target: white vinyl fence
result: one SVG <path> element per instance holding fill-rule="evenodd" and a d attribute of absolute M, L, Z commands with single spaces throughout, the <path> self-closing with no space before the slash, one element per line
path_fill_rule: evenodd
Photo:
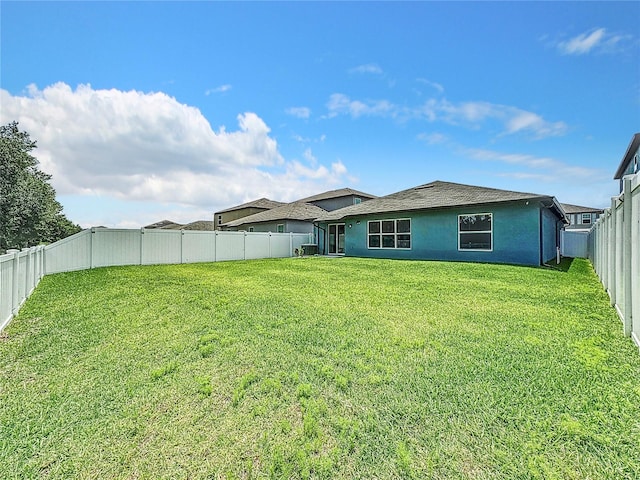
<path fill-rule="evenodd" d="M 579 231 L 563 230 L 561 233 L 560 243 L 561 253 L 562 257 L 581 258 L 588 258 L 588 249 L 589 231 Z"/>
<path fill-rule="evenodd" d="M 623 183 L 623 192 L 617 197 L 612 198 L 611 205 L 594 225 L 589 234 L 589 257 L 596 272 L 610 296 L 611 305 L 615 307 L 622 321 L 624 334 L 631 337 L 640 348 L 640 174 L 624 176 Z"/>
<path fill-rule="evenodd" d="M 206 231 L 172 230 L 141 230 L 91 228 L 50 245 L 16 251 L 0 256 L 0 332 L 7 325 L 44 275 L 109 266 L 194 263 L 252 259 L 292 257 L 301 246 L 313 242 L 313 234 Z"/>
<path fill-rule="evenodd" d="M 6 254 L 0 256 L 0 332 L 9 323 L 20 307 L 37 286 L 40 280 L 44 275 L 44 246 L 20 250 L 11 250 Z"/>

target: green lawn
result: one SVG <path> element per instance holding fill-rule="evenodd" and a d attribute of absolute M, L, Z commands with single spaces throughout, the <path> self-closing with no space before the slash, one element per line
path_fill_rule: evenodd
<path fill-rule="evenodd" d="M 0 338 L 0 478 L 231 478 L 640 479 L 640 355 L 630 339 L 622 337 L 622 327 L 588 261 L 576 260 L 559 270 L 498 265 L 359 259 L 304 258 L 171 266 L 109 268 L 47 276 Z"/>

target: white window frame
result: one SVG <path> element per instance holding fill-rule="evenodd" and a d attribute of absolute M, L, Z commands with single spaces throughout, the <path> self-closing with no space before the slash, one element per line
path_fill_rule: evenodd
<path fill-rule="evenodd" d="M 411 250 L 413 245 L 412 241 L 411 222 L 411 218 L 396 218 L 394 219 L 389 219 L 371 220 L 367 222 L 367 230 L 366 241 L 367 249 L 378 250 Z M 388 221 L 394 221 L 394 233 L 383 233 L 382 228 L 382 223 Z M 394 235 L 394 247 L 387 247 L 383 246 L 382 235 Z M 410 247 L 398 247 L 398 235 L 408 235 L 409 239 Z M 409 221 L 409 232 L 398 232 L 397 223 L 399 221 Z M 373 236 L 380 236 L 380 247 L 371 247 L 369 239 Z M 370 223 L 380 223 L 380 233 L 370 233 Z"/>
<path fill-rule="evenodd" d="M 277 228 L 276 229 L 277 233 L 284 233 L 284 224 L 277 224 Z"/>
<path fill-rule="evenodd" d="M 458 246 L 458 251 L 463 252 L 492 252 L 494 247 L 493 224 L 493 213 L 489 212 L 485 212 L 481 213 L 477 213 L 461 214 L 457 216 Z M 490 230 L 466 231 L 460 231 L 460 223 L 461 217 L 482 216 L 484 215 L 490 217 L 491 228 Z M 476 234 L 483 233 L 490 233 L 490 243 L 491 247 L 489 249 L 481 248 L 476 248 L 472 249 L 468 248 L 461 248 L 461 235 L 472 233 Z"/>
<path fill-rule="evenodd" d="M 581 224 L 591 224 L 592 222 L 592 217 L 591 213 L 582 213 L 581 216 Z M 585 219 L 587 220 L 585 223 Z"/>

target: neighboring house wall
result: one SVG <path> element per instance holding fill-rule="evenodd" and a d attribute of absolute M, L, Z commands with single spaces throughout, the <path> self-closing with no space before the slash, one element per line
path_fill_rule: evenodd
<path fill-rule="evenodd" d="M 345 221 L 335 223 L 345 223 L 345 255 L 350 256 L 387 258 L 507 263 L 529 265 L 541 265 L 541 250 L 544 262 L 556 256 L 556 248 L 559 244 L 559 232 L 561 223 L 555 215 L 535 202 L 528 205 L 524 202 L 502 204 L 482 205 L 400 213 L 379 214 L 359 217 L 349 217 Z M 368 221 L 375 220 L 411 219 L 411 249 L 378 249 L 368 248 Z M 459 215 L 485 214 L 492 213 L 492 251 L 459 250 Z M 327 223 L 322 223 L 319 230 L 320 252 L 326 252 L 326 239 Z"/>
<path fill-rule="evenodd" d="M 278 233 L 278 225 L 283 225 L 283 233 L 313 233 L 313 224 L 309 222 L 294 220 L 283 220 L 279 221 L 249 224 L 245 224 L 235 229 L 240 230 L 259 232 L 267 232 Z"/>
<path fill-rule="evenodd" d="M 349 196 L 340 197 L 336 198 L 332 198 L 310 202 L 311 203 L 327 211 L 333 211 L 341 208 L 359 203 L 356 199 L 360 199 L 360 201 L 364 201 L 368 200 L 368 198 L 351 195 Z"/>
<path fill-rule="evenodd" d="M 590 229 L 597 221 L 601 214 L 594 212 L 585 212 L 583 213 L 576 213 L 568 214 L 567 217 L 570 220 L 571 224 L 565 227 L 567 230 L 580 229 Z"/>
<path fill-rule="evenodd" d="M 214 215 L 215 227 L 216 230 L 221 230 L 220 225 L 229 222 L 251 215 L 265 211 L 266 209 L 262 208 L 250 207 L 231 211 L 222 213 L 217 213 Z"/>

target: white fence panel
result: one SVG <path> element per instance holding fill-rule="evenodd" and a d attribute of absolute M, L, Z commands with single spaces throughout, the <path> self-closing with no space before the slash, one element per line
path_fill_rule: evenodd
<path fill-rule="evenodd" d="M 182 231 L 178 230 L 143 230 L 140 231 L 142 244 L 142 264 L 178 264 L 182 263 Z"/>
<path fill-rule="evenodd" d="M 589 231 L 563 231 L 561 233 L 561 255 L 565 257 L 578 258 L 588 258 L 588 249 Z"/>
<path fill-rule="evenodd" d="M 14 262 L 14 258 L 15 254 L 12 253 L 0 256 L 0 329 L 10 321 L 12 317 L 13 306 Z"/>
<path fill-rule="evenodd" d="M 204 231 L 193 231 L 185 230 L 182 237 L 183 245 L 183 263 L 216 262 L 216 240 L 217 236 L 214 232 Z"/>
<path fill-rule="evenodd" d="M 14 250 L 0 257 L 0 331 L 10 322 L 26 299 L 33 292 L 43 275 L 43 261 L 45 253 L 44 247 L 40 246 L 20 251 Z"/>
<path fill-rule="evenodd" d="M 245 253 L 244 232 L 218 232 L 216 240 L 216 261 L 241 260 L 245 259 Z"/>
<path fill-rule="evenodd" d="M 49 274 L 70 271 L 87 269 L 91 268 L 91 245 L 92 237 L 91 230 L 85 230 L 59 241 L 45 247 L 45 264 L 43 274 Z"/>
<path fill-rule="evenodd" d="M 290 235 L 286 234 L 272 234 L 271 249 L 271 256 L 275 258 L 282 258 L 292 256 L 292 240 Z"/>
<path fill-rule="evenodd" d="M 589 254 L 595 270 L 601 280 L 611 299 L 611 303 L 616 309 L 622 321 L 624 334 L 631 337 L 640 348 L 640 174 L 624 176 L 623 183 L 623 191 L 620 196 L 612 198 L 611 205 L 598 220 L 590 232 L 590 243 L 592 247 Z"/>
<path fill-rule="evenodd" d="M 108 229 L 97 229 L 92 229 L 93 238 L 92 247 L 92 267 L 127 265 L 134 265 L 141 264 L 141 245 L 142 243 L 140 230 Z"/>
<path fill-rule="evenodd" d="M 271 250 L 270 246 L 272 237 L 271 233 L 267 235 L 257 233 L 245 233 L 245 259 L 252 259 L 269 258 L 271 255 Z"/>

